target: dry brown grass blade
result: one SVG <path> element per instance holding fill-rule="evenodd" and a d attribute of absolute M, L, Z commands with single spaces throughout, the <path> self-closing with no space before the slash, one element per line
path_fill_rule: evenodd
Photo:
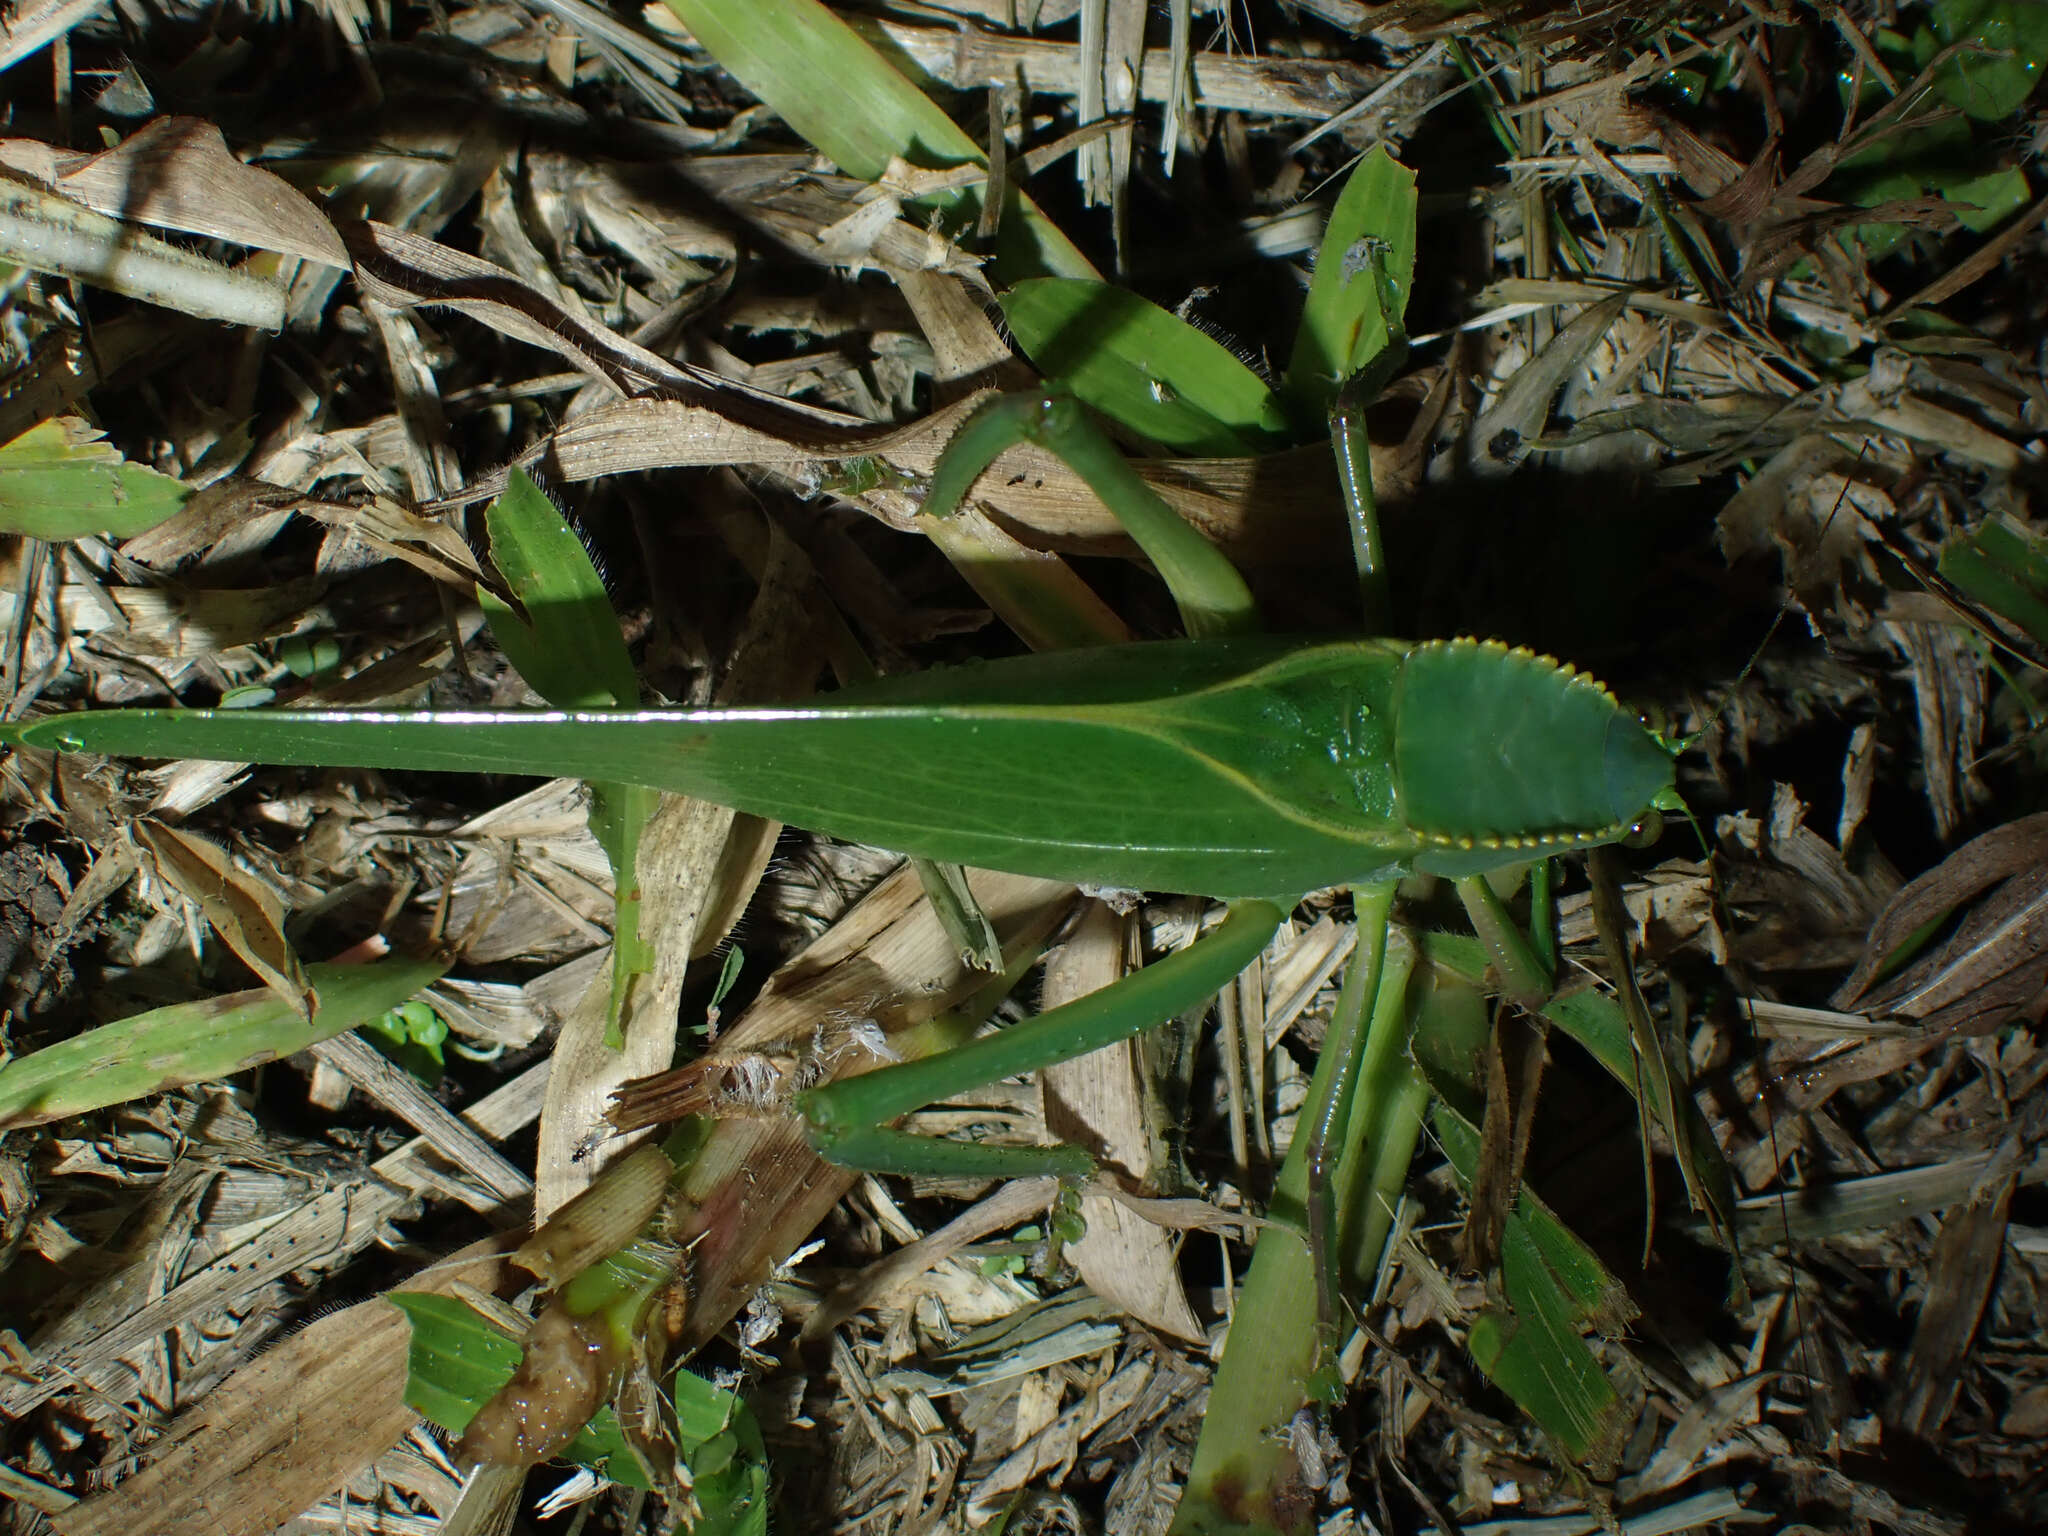
<path fill-rule="evenodd" d="M 1865 957 L 1834 997 L 1835 1006 L 1911 1018 L 1932 1036 L 1984 1031 L 2006 1021 L 2012 1010 L 2028 1006 L 2040 994 L 2040 960 L 2048 948 L 2048 815 L 2036 814 L 2001 825 L 1964 844 L 1940 864 L 1900 890 L 1871 925 Z M 1877 976 L 1910 935 L 1961 914 L 1952 936 L 1881 983 Z"/>
<path fill-rule="evenodd" d="M 2015 1141 L 1986 1173 L 1971 1199 L 1947 1211 L 1929 1263 L 1918 1323 L 1883 1414 L 1889 1428 L 1919 1440 L 1926 1441 L 1938 1432 L 1954 1406 L 1971 1352 L 1975 1347 L 2006 1246 L 2008 1214 L 2017 1183 L 2021 1149 Z"/>
<path fill-rule="evenodd" d="M 218 127 L 201 119 L 168 117 L 152 121 L 114 148 L 88 156 L 29 139 L 0 140 L 0 164 L 42 181 L 98 212 L 148 225 L 296 255 L 337 268 L 349 265 L 347 250 L 329 220 L 302 194 L 271 172 L 246 165 L 230 151 Z"/>
<path fill-rule="evenodd" d="M 1168 1166 L 1157 1094 L 1148 1090 L 1144 1041 L 1132 1040 L 1047 1069 L 1041 1074 L 1047 1127 L 1054 1139 L 1087 1148 L 1101 1164 L 1103 1176 L 1138 1195 L 1152 1191 Z M 1199 1342 L 1204 1331 L 1188 1302 L 1177 1267 L 1177 1245 L 1169 1234 L 1102 1193 L 1085 1193 L 1081 1204 L 1088 1231 L 1066 1251 L 1089 1288 L 1128 1314 L 1172 1337 Z M 1048 961 L 1040 1005 L 1046 1010 L 1113 983 L 1122 976 L 1128 923 L 1100 900 L 1091 900 L 1061 950 Z"/>
<path fill-rule="evenodd" d="M 285 908 L 275 889 L 235 864 L 226 850 L 213 840 L 145 818 L 134 823 L 134 834 L 162 879 L 194 903 L 217 934 L 280 997 L 304 1019 L 311 1020 L 317 1000 L 299 957 L 284 934 Z"/>
<path fill-rule="evenodd" d="M 18 1417 L 82 1384 L 92 1389 L 132 1353 L 168 1331 L 214 1313 L 286 1275 L 343 1266 L 380 1240 L 388 1226 L 423 1199 L 451 1197 L 500 1221 L 519 1213 L 490 1191 L 453 1177 L 420 1137 L 381 1159 L 357 1178 L 339 1182 L 138 1308 L 104 1308 L 91 1293 L 79 1298 L 76 1308 L 34 1340 L 40 1358 L 32 1380 L 0 1379 L 0 1411 Z M 486 1096 L 463 1117 L 488 1137 L 501 1140 L 531 1124 L 539 1115 L 547 1068 L 544 1061 Z M 214 1454 L 203 1441 L 189 1442 L 192 1455 L 203 1458 Z M 116 1273 L 102 1289 L 116 1295 L 127 1277 Z M 208 1433 L 235 1433 L 233 1422 L 225 1420 Z"/>
<path fill-rule="evenodd" d="M 417 1414 L 404 1402 L 409 1326 L 399 1310 L 379 1297 L 319 1319 L 237 1373 L 207 1396 L 145 1467 L 108 1492 L 84 1500 L 54 1522 L 65 1536 L 269 1536 L 372 1461 L 417 1424 Z M 485 1240 L 408 1282 L 418 1289 L 446 1290 L 460 1280 L 494 1289 L 509 1272 L 497 1240 Z"/>

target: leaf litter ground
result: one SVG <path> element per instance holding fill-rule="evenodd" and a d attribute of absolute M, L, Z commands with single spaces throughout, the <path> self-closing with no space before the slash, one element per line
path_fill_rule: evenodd
<path fill-rule="evenodd" d="M 1473 1369 L 1463 1339 L 1488 1285 L 1457 1267 L 1461 1199 L 1433 1154 L 1417 1166 L 1389 1268 L 1347 1356 L 1351 1403 L 1302 1457 L 1325 1465 L 1319 1517 L 1360 1528 L 1515 1531 L 1541 1515 L 1709 1530 L 1746 1516 L 1912 1533 L 2036 1527 L 2043 1517 L 2042 880 L 2033 465 L 2042 410 L 2032 33 L 1996 5 L 1689 16 L 1662 6 L 1445 18 L 1422 5 L 1196 13 L 1193 104 L 1172 108 L 1173 39 L 1113 4 L 1106 47 L 1141 50 L 1137 104 L 1087 151 L 1061 139 L 1102 112 L 1067 5 L 1041 7 L 1036 32 L 963 2 L 874 24 L 941 83 L 969 136 L 999 142 L 1053 219 L 1102 266 L 1262 364 L 1300 293 L 1333 173 L 1376 141 L 1420 172 L 1426 204 L 1414 355 L 1373 422 L 1409 634 L 1483 632 L 1565 653 L 1707 736 L 1681 787 L 1710 820 L 1722 900 L 1674 833 L 1625 890 L 1652 1003 L 1682 1026 L 1702 1103 L 1739 1177 L 1747 1300 L 1671 1212 L 1644 1269 L 1632 1115 L 1558 1044 L 1531 1143 L 1529 1179 L 1604 1255 L 1644 1315 L 1609 1358 L 1635 1425 L 1605 1486 L 1574 1476 Z M 109 288 L 26 272 L 10 286 L 0 418 L 7 710 L 222 699 L 520 705 L 527 689 L 481 627 L 472 517 L 519 459 L 557 491 L 599 559 L 645 682 L 672 700 L 788 697 L 853 637 L 889 672 L 1005 647 L 957 566 L 1053 550 L 1131 633 L 1165 633 L 1171 612 L 1097 507 L 1052 471 L 1015 480 L 943 551 L 907 530 L 966 383 L 1016 377 L 988 326 L 982 245 L 933 238 L 903 177 L 888 196 L 831 171 L 666 14 L 489 5 L 399 16 L 54 9 L 12 34 L 10 163 L 79 223 L 121 217 L 290 285 L 275 319 L 234 310 L 247 294 Z M 608 1089 L 666 1063 L 583 1047 L 615 902 L 575 784 L 92 763 L 20 752 L 6 766 L 0 909 L 9 1052 L 21 1057 L 102 1022 L 167 1008 L 289 996 L 319 964 L 453 943 L 433 1004 L 449 1039 L 400 1063 L 342 1042 L 162 1092 L 138 1080 L 56 1119 L 21 1113 L 0 1145 L 0 1440 L 11 1530 L 433 1529 L 460 1497 L 448 1449 L 402 1405 L 404 1321 L 371 1296 L 394 1285 L 519 1294 L 491 1239 L 574 1191 Z M 1222 1012 L 1230 1046 L 1167 1041 L 1125 1135 L 1152 1199 L 1089 1211 L 1114 1256 L 1087 1285 L 1034 1267 L 1045 1192 L 814 1179 L 766 1232 L 735 1219 L 738 1179 L 802 1179 L 774 1126 L 696 1206 L 688 1342 L 743 1386 L 766 1431 L 781 1518 L 834 1528 L 1011 1517 L 1163 1530 L 1203 1413 L 1212 1346 L 1353 935 L 1342 903 L 1314 904 Z M 743 949 L 727 1039 L 789 1041 L 972 984 L 890 861 L 676 805 L 642 869 L 657 1012 L 702 1021 L 721 943 Z M 1177 499 L 1304 631 L 1349 626 L 1321 452 L 1174 467 Z M 1011 931 L 1061 931 L 1077 968 L 1186 935 L 1190 903 L 1070 917 L 1071 896 L 1023 882 L 976 892 Z M 996 1089 L 921 1117 L 930 1128 L 1033 1133 L 1089 1086 Z M 659 1527 L 676 1503 L 611 1489 L 594 1517 Z M 71 512 L 77 487 L 127 508 L 183 506 L 152 526 Z M 351 237 L 243 161 L 384 230 Z M 667 359 L 717 377 L 699 399 L 649 394 Z M 1566 895 L 1561 939 L 1597 970 L 1586 899 Z M 816 1226 L 819 1246 L 783 1275 L 766 1268 Z M 1797 607 L 1745 675 L 1781 597 Z"/>

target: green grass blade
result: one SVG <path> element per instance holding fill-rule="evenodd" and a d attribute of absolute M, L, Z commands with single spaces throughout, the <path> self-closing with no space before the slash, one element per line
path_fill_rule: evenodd
<path fill-rule="evenodd" d="M 182 507 L 192 491 L 175 478 L 127 460 L 94 428 L 74 416 L 44 421 L 0 447 L 0 532 L 57 541 L 96 535 L 119 539 L 130 538 L 165 521 Z"/>
<path fill-rule="evenodd" d="M 1938 572 L 1978 603 L 2021 628 L 2038 645 L 2048 649 L 2048 541 L 2032 537 L 2002 519 L 1992 519 L 1948 541 L 1938 559 Z"/>
<path fill-rule="evenodd" d="M 855 179 L 879 181 L 895 157 L 929 170 L 986 163 L 984 152 L 944 111 L 837 15 L 815 0 L 665 0 L 671 10 L 720 64 L 810 143 Z M 1007 188 L 995 270 L 1005 281 L 1043 275 L 1096 276 L 1089 262 L 1023 193 Z M 979 214 L 980 191 L 962 190 L 931 198 L 928 205 L 954 234 L 970 228 Z"/>
<path fill-rule="evenodd" d="M 1290 432 L 1284 405 L 1265 381 L 1225 346 L 1184 320 L 1133 293 L 1099 281 L 1043 277 L 1017 284 L 999 298 L 1004 317 L 1019 345 L 1042 374 L 1065 385 L 1087 405 L 1149 441 L 1183 456 L 1243 457 L 1285 446 Z"/>
<path fill-rule="evenodd" d="M 626 709 L 638 702 L 639 684 L 604 583 L 580 539 L 556 505 L 516 466 L 508 475 L 506 489 L 485 512 L 491 558 L 520 607 L 516 610 L 480 584 L 476 592 L 498 644 L 533 689 L 557 708 Z M 607 1044 L 623 1049 L 623 1007 L 631 978 L 652 971 L 655 953 L 640 931 L 637 856 L 641 835 L 658 802 L 657 793 L 636 784 L 593 780 L 588 821 L 613 870 L 615 897 L 612 988 L 608 1004 Z"/>
<path fill-rule="evenodd" d="M 1649 1095 L 1651 1111 L 1669 1134 L 1685 1137 L 1711 1211 L 1723 1231 L 1733 1231 L 1735 1203 L 1733 1174 L 1693 1096 L 1679 1092 L 1676 1113 L 1650 1074 L 1639 1074 L 1626 1014 L 1615 998 L 1595 991 L 1583 991 L 1552 1000 L 1541 1013 L 1585 1048 L 1627 1092 Z M 1430 960 L 1476 983 L 1483 978 L 1486 962 L 1479 942 L 1455 935 L 1431 934 L 1426 941 Z M 1466 1113 L 1473 1100 L 1459 1100 L 1457 1088 L 1442 1077 L 1448 1063 L 1434 1060 L 1424 1062 L 1440 1089 Z M 1467 1092 L 1477 1094 L 1476 1078 L 1465 1077 Z"/>
<path fill-rule="evenodd" d="M 1508 1214 L 1503 1233 L 1501 1283 L 1507 1306 L 1474 1318 L 1467 1343 L 1482 1371 L 1508 1394 L 1578 1464 L 1597 1477 L 1610 1476 L 1632 1416 L 1579 1332 L 1589 1326 L 1615 1331 L 1633 1314 L 1621 1288 L 1576 1237 L 1525 1190 Z M 1479 1134 L 1462 1116 L 1440 1105 L 1433 1126 L 1454 1169 L 1468 1185 L 1479 1155 Z"/>
<path fill-rule="evenodd" d="M 268 987 L 152 1010 L 102 1026 L 0 1065 L 0 1129 L 39 1124 L 124 1102 L 173 1087 L 226 1078 L 257 1065 L 288 1056 L 375 1018 L 411 998 L 447 971 L 444 960 L 395 957 L 363 965 L 310 964 L 306 969 L 319 1000 L 309 1024 Z"/>
<path fill-rule="evenodd" d="M 1395 332 L 1369 265 L 1361 259 L 1360 241 L 1383 241 L 1385 273 L 1395 292 L 1395 319 L 1405 307 L 1413 281 L 1417 200 L 1414 175 L 1380 146 L 1367 155 L 1350 174 L 1327 223 L 1284 386 L 1303 430 L 1319 426 L 1343 381 L 1385 351 Z"/>
<path fill-rule="evenodd" d="M 510 469 L 505 489 L 485 513 L 491 558 L 519 606 L 516 610 L 480 584 L 477 592 L 495 639 L 529 685 L 557 709 L 630 709 L 639 699 L 639 683 L 604 584 L 582 542 L 555 505 L 521 469 Z"/>

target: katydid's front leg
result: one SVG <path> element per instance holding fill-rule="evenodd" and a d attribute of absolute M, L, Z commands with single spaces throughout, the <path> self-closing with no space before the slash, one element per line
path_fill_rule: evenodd
<path fill-rule="evenodd" d="M 1278 907 L 1262 900 L 1233 903 L 1223 924 L 1188 948 L 1142 969 L 1121 983 L 935 1057 L 889 1066 L 802 1093 L 797 1100 L 813 1147 L 827 1161 L 872 1172 L 942 1176 L 1028 1177 L 1050 1175 L 1077 1182 L 1094 1173 L 1095 1161 L 1085 1150 L 1071 1146 L 1006 1147 L 920 1137 L 893 1129 L 889 1123 L 924 1105 L 1125 1040 L 1211 998 L 1267 946 L 1283 915 Z"/>

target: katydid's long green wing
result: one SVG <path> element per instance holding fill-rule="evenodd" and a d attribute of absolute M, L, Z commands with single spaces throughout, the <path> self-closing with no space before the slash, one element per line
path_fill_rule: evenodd
<path fill-rule="evenodd" d="M 316 765 L 566 775 L 677 791 L 812 829 L 926 857 L 1087 883 L 1253 898 L 1384 877 L 1410 867 L 1459 876 L 1621 838 L 1672 784 L 1668 752 L 1598 684 L 1560 664 L 1489 641 L 1299 643 L 1265 636 L 1233 636 L 1047 654 L 883 680 L 803 704 L 725 710 L 441 714 L 160 711 L 89 712 L 0 728 L 0 740 L 64 750 Z"/>
<path fill-rule="evenodd" d="M 792 706 L 718 710 L 437 714 L 139 710 L 78 713 L 13 727 L 6 733 L 29 745 L 150 757 L 193 757 L 307 765 L 562 775 L 637 783 L 698 796 L 815 830 L 940 859 L 1089 883 L 1232 896 L 1278 896 L 1362 877 L 1407 860 L 1416 846 L 1396 819 L 1390 730 L 1406 646 L 1384 640 L 1309 645 L 1261 636 L 1057 653 L 891 679 Z"/>

